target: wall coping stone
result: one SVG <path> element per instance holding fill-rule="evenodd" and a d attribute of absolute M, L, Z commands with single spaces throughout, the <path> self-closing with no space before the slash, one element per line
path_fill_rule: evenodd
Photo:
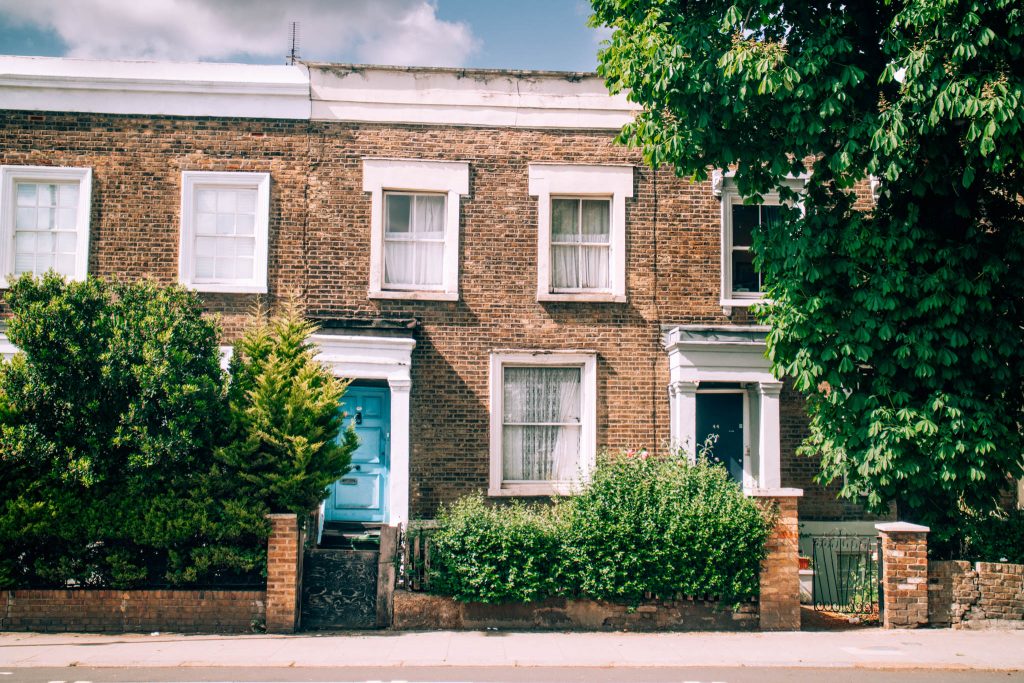
<path fill-rule="evenodd" d="M 754 497 L 773 497 L 777 498 L 788 497 L 802 497 L 804 493 L 803 489 L 797 488 L 765 488 L 761 489 L 752 489 L 743 491 L 747 496 Z"/>
<path fill-rule="evenodd" d="M 930 532 L 930 528 L 926 526 L 914 524 L 906 522 L 887 522 L 875 524 L 875 528 L 879 531 L 885 533 L 926 533 Z"/>

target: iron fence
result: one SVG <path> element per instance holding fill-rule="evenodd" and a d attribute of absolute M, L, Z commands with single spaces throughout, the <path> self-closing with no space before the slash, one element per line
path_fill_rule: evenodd
<path fill-rule="evenodd" d="M 812 550 L 811 567 L 813 571 L 812 596 L 814 609 L 848 613 L 871 613 L 877 611 L 879 602 L 880 560 L 881 556 L 879 538 L 872 536 L 837 535 L 812 537 Z"/>

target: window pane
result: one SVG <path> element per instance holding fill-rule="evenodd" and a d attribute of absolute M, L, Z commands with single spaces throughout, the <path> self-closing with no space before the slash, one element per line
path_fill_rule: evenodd
<path fill-rule="evenodd" d="M 575 246 L 560 246 L 554 245 L 551 249 L 551 285 L 557 289 L 574 289 L 580 287 L 579 259 L 579 248 Z"/>
<path fill-rule="evenodd" d="M 195 275 L 197 279 L 214 279 L 214 259 L 211 257 L 196 257 Z"/>
<path fill-rule="evenodd" d="M 75 230 L 76 212 L 74 209 L 61 208 L 56 211 L 57 217 L 56 224 L 56 228 L 62 230 Z"/>
<path fill-rule="evenodd" d="M 216 237 L 216 258 L 234 258 L 235 254 L 235 240 L 230 237 Z"/>
<path fill-rule="evenodd" d="M 35 183 L 17 183 L 17 205 L 31 207 L 36 205 L 37 191 Z"/>
<path fill-rule="evenodd" d="M 77 236 L 74 232 L 57 233 L 57 241 L 56 248 L 57 252 L 74 254 L 76 250 Z"/>
<path fill-rule="evenodd" d="M 443 237 L 444 227 L 445 197 L 438 195 L 417 195 L 415 199 L 415 208 L 414 231 L 420 235 L 438 238 Z"/>
<path fill-rule="evenodd" d="M 255 242 L 255 238 L 236 238 L 235 241 L 236 255 L 241 258 L 254 258 Z"/>
<path fill-rule="evenodd" d="M 75 184 L 64 184 L 59 186 L 59 206 L 64 208 L 77 209 L 79 187 Z"/>
<path fill-rule="evenodd" d="M 43 207 L 55 207 L 57 204 L 57 185 L 51 184 L 37 184 L 38 192 L 38 206 Z"/>
<path fill-rule="evenodd" d="M 540 367 L 506 367 L 503 371 L 503 392 L 504 414 L 503 437 L 503 477 L 508 480 L 567 480 L 574 477 L 579 466 L 579 453 L 581 402 L 580 386 L 581 368 Z"/>
<path fill-rule="evenodd" d="M 751 246 L 752 242 L 752 232 L 758 226 L 760 217 L 760 207 L 757 205 L 746 205 L 734 204 L 732 208 L 732 242 L 734 246 Z"/>
<path fill-rule="evenodd" d="M 422 285 L 437 286 L 442 284 L 443 274 L 443 257 L 444 247 L 443 243 L 418 243 L 414 241 L 389 241 L 385 240 L 385 285 Z"/>
<path fill-rule="evenodd" d="M 36 208 L 23 208 L 19 207 L 16 212 L 16 218 L 15 225 L 16 229 L 34 229 L 36 222 Z"/>
<path fill-rule="evenodd" d="M 395 233 L 408 233 L 410 230 L 410 222 L 412 197 L 408 195 L 389 194 L 385 194 L 386 208 L 386 232 Z"/>
<path fill-rule="evenodd" d="M 235 277 L 239 279 L 251 279 L 253 272 L 253 260 L 249 258 L 239 258 L 236 262 L 236 267 Z"/>
<path fill-rule="evenodd" d="M 583 210 L 582 233 L 582 242 L 608 243 L 609 239 L 609 225 L 610 203 L 606 200 L 584 200 L 582 204 Z"/>
<path fill-rule="evenodd" d="M 40 230 L 51 230 L 56 221 L 56 209 L 48 208 L 38 208 L 37 213 L 36 228 Z"/>
<path fill-rule="evenodd" d="M 236 232 L 240 235 L 250 235 L 254 234 L 254 215 L 241 213 L 237 215 L 236 224 Z"/>
<path fill-rule="evenodd" d="M 229 258 L 221 258 L 219 257 L 215 259 L 215 277 L 222 280 L 236 279 L 235 259 L 233 257 Z"/>
<path fill-rule="evenodd" d="M 579 201 L 575 199 L 553 199 L 551 205 L 552 242 L 578 242 L 578 221 Z"/>
<path fill-rule="evenodd" d="M 216 218 L 216 233 L 219 235 L 230 235 L 234 234 L 234 214 L 217 213 Z"/>
<path fill-rule="evenodd" d="M 216 191 L 209 189 L 199 189 L 196 193 L 196 204 L 198 212 L 211 213 L 216 212 L 217 204 Z"/>
<path fill-rule="evenodd" d="M 216 215 L 211 213 L 199 213 L 196 218 L 196 230 L 197 234 L 206 235 L 211 235 L 215 233 L 216 229 Z"/>
<path fill-rule="evenodd" d="M 196 244 L 196 256 L 202 258 L 207 258 L 215 256 L 216 252 L 216 239 L 211 237 L 197 237 L 195 244 Z"/>
<path fill-rule="evenodd" d="M 580 287 L 587 289 L 606 289 L 610 287 L 609 257 L 609 248 L 605 246 L 598 247 L 581 247 L 580 272 Z"/>
<path fill-rule="evenodd" d="M 777 226 L 781 220 L 781 207 L 777 205 L 761 205 L 761 225 L 769 229 Z"/>
<path fill-rule="evenodd" d="M 747 251 L 734 251 L 732 255 L 732 286 L 733 292 L 740 293 L 755 293 L 761 291 L 759 275 L 755 269 L 753 262 L 753 256 L 751 252 Z"/>
<path fill-rule="evenodd" d="M 74 274 L 74 254 L 57 254 L 54 258 L 54 262 L 53 267 L 56 272 L 66 277 L 72 277 Z"/>
<path fill-rule="evenodd" d="M 231 190 L 221 190 L 217 192 L 217 212 L 220 213 L 234 214 L 237 206 L 237 196 L 235 191 Z"/>
<path fill-rule="evenodd" d="M 237 211 L 241 213 L 255 214 L 257 190 L 239 190 L 237 194 Z"/>
<path fill-rule="evenodd" d="M 579 423 L 581 414 L 580 392 L 581 369 L 577 367 L 504 367 L 504 418 L 506 423 Z"/>

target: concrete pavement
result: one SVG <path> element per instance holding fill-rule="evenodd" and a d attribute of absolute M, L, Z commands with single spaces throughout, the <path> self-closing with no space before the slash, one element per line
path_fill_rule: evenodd
<path fill-rule="evenodd" d="M 942 630 L 896 631 L 865 629 L 837 632 L 725 633 L 532 633 L 510 632 L 379 632 L 328 634 L 222 636 L 214 635 L 136 634 L 110 635 L 1 633 L 0 638 L 0 670 L 32 667 L 577 667 L 786 667 L 1024 671 L 1024 631 L 964 631 Z"/>

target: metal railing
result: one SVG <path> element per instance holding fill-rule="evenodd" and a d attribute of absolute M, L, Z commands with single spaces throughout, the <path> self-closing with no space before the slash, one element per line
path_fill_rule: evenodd
<path fill-rule="evenodd" d="M 872 536 L 859 536 L 837 535 L 835 536 L 812 536 L 812 550 L 811 567 L 813 571 L 813 592 L 812 597 L 814 609 L 846 613 L 871 613 L 877 611 L 879 602 L 879 584 L 881 551 L 879 538 Z"/>

